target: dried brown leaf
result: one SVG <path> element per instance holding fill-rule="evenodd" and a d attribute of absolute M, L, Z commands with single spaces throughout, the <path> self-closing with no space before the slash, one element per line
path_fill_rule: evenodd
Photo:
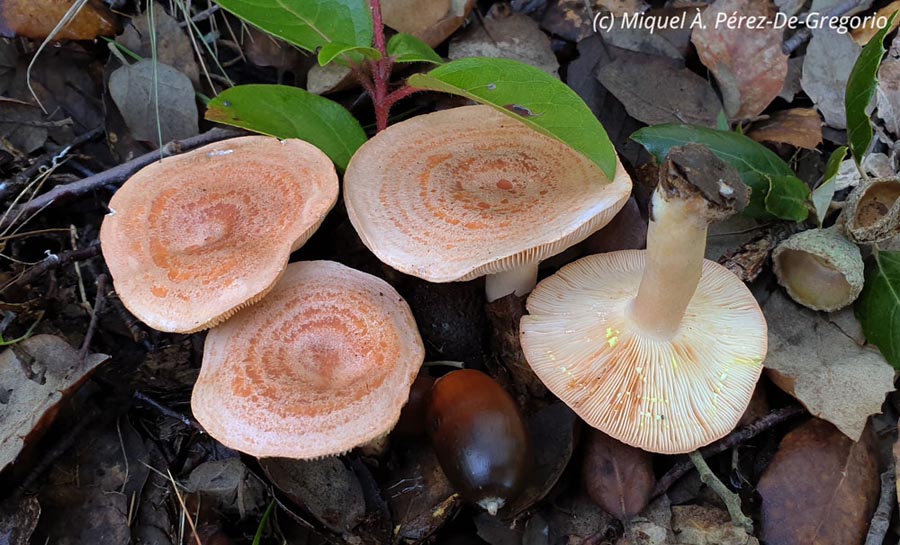
<path fill-rule="evenodd" d="M 755 537 L 748 535 L 743 528 L 733 523 L 727 511 L 713 507 L 698 505 L 678 505 L 672 507 L 672 530 L 678 537 L 678 545 L 759 545 L 759 541 Z"/>
<path fill-rule="evenodd" d="M 152 33 L 155 29 L 157 55 L 158 62 L 172 66 L 180 72 L 188 76 L 195 85 L 199 83 L 199 70 L 194 55 L 194 50 L 189 37 L 176 19 L 169 15 L 161 5 L 157 3 L 154 9 L 154 26 L 150 28 L 148 12 L 133 18 L 130 24 L 116 41 L 147 60 L 152 56 L 151 41 Z"/>
<path fill-rule="evenodd" d="M 55 417 L 57 405 L 70 393 L 77 389 L 97 366 L 110 357 L 103 354 L 91 354 L 83 362 L 78 352 L 59 337 L 48 335 L 37 335 L 3 351 L 0 355 L 0 443 L 0 471 L 15 460 L 27 441 L 35 441 Z"/>
<path fill-rule="evenodd" d="M 782 51 L 782 31 L 772 25 L 760 28 L 749 25 L 738 25 L 736 29 L 714 24 L 720 13 L 730 14 L 736 12 L 744 16 L 770 17 L 767 4 L 756 0 L 717 0 L 703 11 L 701 18 L 703 25 L 694 27 L 692 39 L 701 61 L 715 76 L 722 94 L 726 112 L 730 118 L 742 119 L 754 117 L 763 111 L 782 90 L 787 74 L 787 56 Z"/>
<path fill-rule="evenodd" d="M 766 120 L 756 123 L 746 135 L 760 142 L 768 142 L 788 144 L 799 148 L 814 149 L 822 142 L 822 122 L 818 114 L 814 109 L 802 108 L 795 108 L 777 112 L 773 114 Z"/>
<path fill-rule="evenodd" d="M 537 67 L 554 76 L 558 77 L 559 64 L 551 47 L 549 38 L 540 29 L 537 23 L 528 16 L 512 12 L 506 4 L 494 4 L 483 20 L 483 24 L 475 25 L 467 32 L 451 40 L 448 55 L 451 60 L 470 57 L 509 58 Z"/>
<path fill-rule="evenodd" d="M 805 54 L 801 80 L 801 87 L 822 114 L 827 124 L 836 129 L 846 129 L 845 90 L 849 76 L 855 62 L 861 51 L 861 47 L 855 43 L 848 34 L 839 34 L 836 30 L 826 28 L 814 32 Z"/>
<path fill-rule="evenodd" d="M 876 116 L 883 121 L 885 129 L 894 136 L 900 136 L 900 41 L 895 37 L 888 53 L 878 70 L 878 81 L 876 89 Z"/>
<path fill-rule="evenodd" d="M 475 0 L 382 0 L 381 5 L 385 24 L 399 32 L 411 34 L 417 37 L 433 47 L 437 46 L 445 40 L 463 24 L 475 4 Z"/>
<path fill-rule="evenodd" d="M 150 142 L 156 142 L 161 139 L 162 143 L 187 138 L 199 134 L 198 115 L 193 86 L 189 78 L 174 68 L 165 64 L 157 63 L 155 68 L 153 61 L 145 59 L 134 64 L 118 68 L 109 76 L 109 92 L 134 137 L 139 140 Z M 157 89 L 158 91 L 158 112 L 156 107 Z"/>
<path fill-rule="evenodd" d="M 878 458 L 874 436 L 869 429 L 862 435 L 859 442 L 853 442 L 831 425 L 823 420 L 813 419 L 786 435 L 773 459 L 760 480 L 758 490 L 762 498 L 762 531 L 767 545 L 844 545 L 861 543 L 865 540 L 867 529 L 878 500 L 880 489 Z"/>
<path fill-rule="evenodd" d="M 880 412 L 886 393 L 894 390 L 893 380 L 894 372 L 877 350 L 859 346 L 839 328 L 828 320 L 827 316 L 804 308 L 794 303 L 779 290 L 772 293 L 764 308 L 769 328 L 769 349 L 765 364 L 771 379 L 783 390 L 797 398 L 811 413 L 832 423 L 852 440 L 859 440 L 869 415 Z"/>
<path fill-rule="evenodd" d="M 597 78 L 605 88 L 623 103 L 629 115 L 647 124 L 684 123 L 711 127 L 715 126 L 717 116 L 721 110 L 721 104 L 715 92 L 707 81 L 670 58 L 630 52 L 618 56 L 610 62 L 603 65 L 597 72 Z"/>
<path fill-rule="evenodd" d="M 54 28 L 74 3 L 69 0 L 0 0 L 0 36 L 7 37 L 19 36 L 36 39 L 45 39 L 50 35 Z M 90 0 L 79 12 L 77 16 L 54 36 L 54 40 L 93 40 L 100 36 L 110 36 L 116 34 L 118 25 L 115 16 L 98 0 Z"/>
<path fill-rule="evenodd" d="M 41 511 L 40 503 L 35 496 L 25 496 L 13 505 L 7 504 L 0 506 L 0 545 L 28 545 L 32 534 L 37 524 Z"/>
<path fill-rule="evenodd" d="M 656 481 L 652 464 L 652 455 L 645 451 L 624 444 L 593 428 L 587 435 L 582 474 L 588 494 L 602 509 L 623 521 L 627 521 L 642 511 L 648 505 Z"/>

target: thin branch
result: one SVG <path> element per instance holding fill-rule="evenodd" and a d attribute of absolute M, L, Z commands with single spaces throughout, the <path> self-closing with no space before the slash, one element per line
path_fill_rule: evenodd
<path fill-rule="evenodd" d="M 88 355 L 91 344 L 99 322 L 99 317 L 101 313 L 105 299 L 105 288 L 108 278 L 106 274 L 100 274 L 96 280 L 96 296 L 88 328 L 79 353 L 80 361 L 85 361 Z"/>
<path fill-rule="evenodd" d="M 23 274 L 6 284 L 0 289 L 0 293 L 2 293 L 11 286 L 26 286 L 52 269 L 63 267 L 73 262 L 86 260 L 94 257 L 100 254 L 100 245 L 99 240 L 96 240 L 89 245 L 81 249 L 52 254 L 37 264 L 23 272 Z"/>
<path fill-rule="evenodd" d="M 7 217 L 11 218 L 30 217 L 35 213 L 51 205 L 66 201 L 108 186 L 117 186 L 123 183 L 136 172 L 142 168 L 158 160 L 160 155 L 160 150 L 155 150 L 98 174 L 71 183 L 57 186 L 46 192 L 16 207 Z M 202 134 L 179 141 L 170 142 L 163 147 L 162 154 L 167 155 L 175 155 L 214 142 L 241 135 L 242 131 L 226 128 L 215 128 Z M 4 228 L 17 220 L 8 219 L 0 224 L 0 228 Z"/>
<path fill-rule="evenodd" d="M 711 470 L 699 451 L 694 451 L 690 453 L 690 458 L 699 473 L 702 482 L 711 488 L 725 504 L 734 523 L 743 527 L 747 533 L 752 535 L 753 531 L 753 521 L 742 512 L 740 497 L 725 486 Z"/>
<path fill-rule="evenodd" d="M 792 406 L 775 410 L 767 414 L 748 425 L 734 431 L 722 439 L 700 450 L 700 454 L 705 458 L 718 454 L 743 443 L 763 432 L 789 419 L 804 413 L 805 409 L 798 406 Z M 694 465 L 689 459 L 676 464 L 658 480 L 652 496 L 655 498 L 665 493 L 671 486 L 692 469 Z"/>
<path fill-rule="evenodd" d="M 882 545 L 889 529 L 894 505 L 896 504 L 896 475 L 895 466 L 892 464 L 881 476 L 881 493 L 878 505 L 871 522 L 866 540 L 864 545 Z"/>

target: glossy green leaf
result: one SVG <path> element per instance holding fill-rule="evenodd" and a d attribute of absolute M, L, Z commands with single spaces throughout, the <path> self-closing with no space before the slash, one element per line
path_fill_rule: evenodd
<path fill-rule="evenodd" d="M 431 47 L 421 40 L 409 34 L 400 33 L 395 35 L 388 41 L 387 48 L 388 55 L 394 58 L 395 62 L 405 63 L 426 62 L 434 64 L 443 64 L 443 60 Z"/>
<path fill-rule="evenodd" d="M 317 60 L 320 66 L 324 66 L 332 62 L 336 62 L 343 65 L 348 65 L 352 62 L 359 63 L 366 59 L 378 60 L 382 57 L 380 52 L 376 49 L 371 47 L 356 46 L 340 43 L 331 43 L 323 46 L 319 51 Z"/>
<path fill-rule="evenodd" d="M 324 45 L 335 42 L 364 47 L 371 46 L 373 35 L 373 26 L 371 13 L 365 0 L 215 0 L 221 7 L 247 22 L 267 32 L 301 48 L 313 52 Z"/>
<path fill-rule="evenodd" d="M 616 172 L 616 152 L 603 127 L 585 103 L 570 87 L 538 68 L 514 60 L 475 57 L 461 59 L 444 64 L 425 74 L 415 74 L 407 81 L 412 87 L 455 94 L 493 107 L 499 111 L 523 122 L 537 131 L 560 140 L 595 162 L 611 180 Z"/>
<path fill-rule="evenodd" d="M 773 176 L 769 178 L 769 189 L 765 199 L 765 209 L 772 214 L 779 218 L 798 222 L 804 220 L 808 217 L 810 206 L 810 191 L 807 185 L 795 176 Z"/>
<path fill-rule="evenodd" d="M 862 292 L 855 305 L 855 311 L 868 341 L 877 346 L 888 362 L 896 368 L 900 370 L 900 252 L 876 251 L 866 262 L 865 284 Z"/>
<path fill-rule="evenodd" d="M 298 88 L 280 85 L 243 85 L 228 89 L 210 101 L 206 115 L 209 120 L 281 138 L 298 138 L 315 145 L 328 155 L 339 169 L 345 169 L 352 155 L 366 140 L 366 136 L 358 121 L 340 104 Z"/>
<path fill-rule="evenodd" d="M 723 131 L 730 131 L 730 123 L 724 110 L 720 110 L 717 116 L 716 123 L 716 129 Z"/>
<path fill-rule="evenodd" d="M 812 200 L 818 221 L 820 228 L 834 196 L 836 185 L 836 178 L 848 150 L 847 146 L 841 146 L 832 153 L 827 163 L 822 182 L 812 193 Z"/>
<path fill-rule="evenodd" d="M 800 186 L 807 187 L 796 176 L 786 162 L 766 147 L 739 133 L 681 124 L 667 124 L 646 127 L 637 131 L 630 137 L 645 147 L 659 163 L 663 161 L 671 148 L 690 143 L 706 145 L 715 155 L 735 168 L 752 191 L 750 204 L 744 211 L 745 215 L 761 219 L 776 217 L 797 221 L 805 219 L 809 211 L 801 212 L 795 201 L 801 193 Z M 766 197 L 771 189 L 777 192 L 770 203 L 775 209 L 768 209 Z"/>
<path fill-rule="evenodd" d="M 856 61 L 848 79 L 845 97 L 845 104 L 849 145 L 852 154 L 858 166 L 867 152 L 873 137 L 873 131 L 870 121 L 868 108 L 874 94 L 877 83 L 877 71 L 886 50 L 883 44 L 886 35 L 890 30 L 898 12 L 894 12 L 891 16 L 887 25 L 876 33 L 863 49 Z"/>

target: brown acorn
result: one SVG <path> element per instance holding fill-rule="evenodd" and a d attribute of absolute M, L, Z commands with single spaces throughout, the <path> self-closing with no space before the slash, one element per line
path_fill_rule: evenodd
<path fill-rule="evenodd" d="M 493 515 L 520 492 L 524 485 L 531 456 L 526 427 L 517 405 L 509 394 L 487 375 L 479 371 L 463 369 L 448 374 L 437 380 L 432 390 L 428 413 L 429 433 L 440 464 L 449 481 L 465 500 L 478 504 Z"/>
<path fill-rule="evenodd" d="M 394 434 L 407 437 L 425 434 L 427 429 L 426 415 L 432 387 L 434 386 L 435 379 L 423 371 L 417 377 L 411 386 L 408 401 L 401 411 L 399 419 L 393 430 Z"/>

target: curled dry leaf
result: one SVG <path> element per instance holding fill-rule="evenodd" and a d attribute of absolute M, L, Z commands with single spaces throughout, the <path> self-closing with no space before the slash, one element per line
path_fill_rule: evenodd
<path fill-rule="evenodd" d="M 895 12 L 900 10 L 900 0 L 895 0 L 877 11 L 874 18 L 868 19 L 861 25 L 851 30 L 851 35 L 856 42 L 861 46 L 865 46 L 877 33 L 881 29 L 878 25 L 879 19 L 883 17 L 885 20 Z M 892 25 L 892 30 L 887 33 L 890 33 L 900 25 L 900 20 L 895 20 Z"/>
<path fill-rule="evenodd" d="M 109 76 L 109 92 L 133 136 L 139 140 L 164 143 L 174 140 L 182 139 L 199 134 L 198 115 L 193 86 L 189 78 L 174 68 L 165 64 L 157 63 L 155 69 L 153 61 L 145 59 L 134 64 L 118 68 Z M 158 111 L 156 106 L 158 96 Z"/>
<path fill-rule="evenodd" d="M 190 474 L 186 487 L 189 492 L 199 496 L 201 505 L 212 506 L 216 510 L 231 516 L 243 519 L 247 517 L 260 515 L 265 507 L 266 490 L 263 484 L 242 462 L 238 457 L 208 461 L 196 467 Z"/>
<path fill-rule="evenodd" d="M 475 25 L 464 34 L 450 41 L 448 57 L 453 60 L 468 57 L 506 58 L 520 61 L 539 68 L 552 75 L 558 77 L 559 64 L 551 47 L 549 38 L 540 29 L 537 23 L 528 16 L 512 12 L 506 4 L 494 4 L 483 20 L 483 24 Z"/>
<path fill-rule="evenodd" d="M 55 418 L 59 403 L 69 394 L 78 388 L 97 366 L 110 357 L 103 354 L 90 354 L 82 361 L 78 352 L 59 337 L 48 335 L 37 335 L 3 351 L 0 355 L 0 434 L 0 471 L 15 460 L 27 442 L 37 440 Z"/>
<path fill-rule="evenodd" d="M 50 35 L 55 27 L 63 18 L 75 2 L 68 0 L 0 0 L 0 36 L 9 38 L 17 36 L 36 39 L 45 39 Z M 114 14 L 109 11 L 100 0 L 90 0 L 78 13 L 75 17 L 54 36 L 54 40 L 92 40 L 100 36 L 112 36 L 118 31 L 118 23 Z"/>
<path fill-rule="evenodd" d="M 475 0 L 382 0 L 381 4 L 384 23 L 388 26 L 402 33 L 412 34 L 434 48 L 441 43 L 457 30 L 465 21 L 475 4 Z"/>
<path fill-rule="evenodd" d="M 876 116 L 881 119 L 886 130 L 894 136 L 900 136 L 900 41 L 895 37 L 887 55 L 878 70 L 878 81 L 876 89 Z"/>
<path fill-rule="evenodd" d="M 0 148 L 14 155 L 22 154 L 27 155 L 42 147 L 48 138 L 48 130 L 41 111 L 36 105 L 9 98 L 0 97 Z"/>
<path fill-rule="evenodd" d="M 597 72 L 597 78 L 606 89 L 622 102 L 629 115 L 647 124 L 683 123 L 712 127 L 716 125 L 716 118 L 721 110 L 721 104 L 715 92 L 706 80 L 684 67 L 681 62 L 665 57 L 629 52 L 623 52 L 610 62 L 603 65 Z"/>
<path fill-rule="evenodd" d="M 760 142 L 768 142 L 788 144 L 799 148 L 814 149 L 822 142 L 822 122 L 818 114 L 814 109 L 802 108 L 795 108 L 777 112 L 773 114 L 766 120 L 756 123 L 746 135 Z"/>
<path fill-rule="evenodd" d="M 845 92 L 850 73 L 862 48 L 847 34 L 840 34 L 834 29 L 822 29 L 815 32 L 807 48 L 801 79 L 801 86 L 823 116 L 828 125 L 837 129 L 846 129 Z"/>
<path fill-rule="evenodd" d="M 730 118 L 744 119 L 753 117 L 761 113 L 783 88 L 787 73 L 787 56 L 782 51 L 782 30 L 769 26 L 764 29 L 745 26 L 734 28 L 714 24 L 720 13 L 739 13 L 746 16 L 771 16 L 766 3 L 755 0 L 717 0 L 701 14 L 702 25 L 693 29 L 692 39 L 701 61 L 715 76 L 723 96 L 726 113 Z"/>
<path fill-rule="evenodd" d="M 365 500 L 361 484 L 355 473 L 346 466 L 340 458 L 331 457 L 314 460 L 297 460 L 285 458 L 260 458 L 260 464 L 272 483 L 296 504 L 304 508 L 327 528 L 340 534 L 350 531 L 361 521 L 365 514 Z"/>
<path fill-rule="evenodd" d="M 859 440 L 869 415 L 880 412 L 886 393 L 894 390 L 893 379 L 894 371 L 875 349 L 859 346 L 839 328 L 822 315 L 801 307 L 790 300 L 780 290 L 772 293 L 764 308 L 769 327 L 769 349 L 765 363 L 769 376 L 779 387 L 799 400 L 812 414 L 830 422 L 851 439 Z"/>
<path fill-rule="evenodd" d="M 649 502 L 656 482 L 650 453 L 624 444 L 593 428 L 587 435 L 582 474 L 588 494 L 602 509 L 623 521 L 627 521 L 642 511 Z"/>
<path fill-rule="evenodd" d="M 0 542 L 4 545 L 29 545 L 31 536 L 37 524 L 41 511 L 40 503 L 35 496 L 24 496 L 11 506 L 8 502 L 0 507 Z"/>
<path fill-rule="evenodd" d="M 778 451 L 760 480 L 758 490 L 762 498 L 762 532 L 767 545 L 842 545 L 863 543 L 880 491 L 878 459 L 874 436 L 869 429 L 861 436 L 859 442 L 853 442 L 826 421 L 813 419 L 787 434 L 782 441 Z"/>
<path fill-rule="evenodd" d="M 420 542 L 428 537 L 454 515 L 462 503 L 461 498 L 455 492 L 442 471 L 433 449 L 423 444 L 419 444 L 400 450 L 402 458 L 397 466 L 389 475 L 383 496 L 387 498 L 394 523 L 394 534 L 398 537 L 411 542 Z"/>
<path fill-rule="evenodd" d="M 615 545 L 668 545 L 674 541 L 674 534 L 672 528 L 672 507 L 668 496 L 663 494 L 644 509 L 644 511 L 626 524 L 624 535 L 617 541 Z"/>

